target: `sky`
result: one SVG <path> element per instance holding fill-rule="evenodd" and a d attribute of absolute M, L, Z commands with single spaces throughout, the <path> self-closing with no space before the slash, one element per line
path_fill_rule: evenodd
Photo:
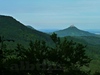
<path fill-rule="evenodd" d="M 0 0 L 0 15 L 6 15 L 14 17 L 16 19 L 25 25 L 29 25 L 37 29 L 63 29 L 69 27 L 70 25 L 74 25 L 79 28 L 82 29 L 100 29 L 100 0 Z"/>

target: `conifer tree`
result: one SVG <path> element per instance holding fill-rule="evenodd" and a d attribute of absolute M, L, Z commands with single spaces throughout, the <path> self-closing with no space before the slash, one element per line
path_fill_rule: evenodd
<path fill-rule="evenodd" d="M 49 56 L 51 57 L 47 58 L 51 61 L 55 62 L 55 64 L 56 62 L 58 66 L 59 65 L 63 72 L 62 71 L 62 75 L 64 74 L 69 75 L 88 75 L 90 71 L 85 72 L 80 69 L 84 66 L 88 67 L 91 60 L 86 54 L 85 51 L 86 46 L 82 45 L 83 44 L 73 42 L 72 40 L 70 41 L 69 41 L 65 38 L 62 42 L 60 39 L 60 43 L 55 43 L 56 45 L 55 49 L 54 47 L 53 49 L 50 54 Z M 58 38 L 56 34 L 54 32 L 51 36 L 51 38 L 52 38 L 54 42 L 58 42 Z M 58 75 L 60 75 L 59 73 Z"/>

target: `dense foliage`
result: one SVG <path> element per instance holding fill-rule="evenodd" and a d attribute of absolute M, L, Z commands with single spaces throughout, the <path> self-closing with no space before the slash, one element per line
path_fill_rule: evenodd
<path fill-rule="evenodd" d="M 29 46 L 30 47 L 26 48 L 20 44 L 17 45 L 16 49 L 12 50 L 11 51 L 6 49 L 7 48 L 2 45 L 4 45 L 2 39 L 0 42 L 1 43 L 0 52 L 3 52 L 0 55 L 5 55 L 5 58 L 0 58 L 1 63 L 0 64 L 2 70 L 1 70 L 2 75 L 9 75 L 7 74 L 14 75 L 23 75 L 21 74 L 28 75 L 88 75 L 90 74 L 90 70 L 83 70 L 82 67 L 85 66 L 86 66 L 87 69 L 91 60 L 85 53 L 85 46 L 79 43 L 76 43 L 72 41 L 68 41 L 66 38 L 62 41 L 58 38 L 56 34 L 52 34 L 51 37 L 53 40 L 55 44 L 55 46 L 53 47 L 48 47 L 50 46 L 46 45 L 46 42 L 37 40 L 34 42 L 30 41 Z M 7 50 L 7 52 L 4 51 Z"/>
<path fill-rule="evenodd" d="M 26 26 L 12 17 L 10 16 L 8 16 L 0 15 L 0 34 L 1 36 L 5 36 L 5 39 L 11 39 L 15 40 L 15 44 L 14 42 L 12 46 L 11 44 L 10 47 L 15 47 L 16 43 L 20 43 L 24 45 L 25 46 L 27 46 L 30 40 L 32 40 L 33 41 L 38 39 L 39 40 L 43 40 L 49 43 L 49 44 L 53 42 L 52 41 L 49 35 L 47 34 L 34 29 L 32 29 Z"/>

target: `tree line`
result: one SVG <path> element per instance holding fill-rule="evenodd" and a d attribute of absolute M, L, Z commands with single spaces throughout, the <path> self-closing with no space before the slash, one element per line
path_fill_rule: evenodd
<path fill-rule="evenodd" d="M 87 68 L 89 68 L 89 64 L 91 61 L 91 59 L 86 55 L 85 50 L 86 46 L 83 45 L 79 43 L 77 43 L 71 40 L 72 41 L 68 41 L 67 38 L 64 38 L 64 40 L 61 40 L 58 36 L 57 38 L 57 34 L 53 33 L 51 36 L 52 40 L 54 41 L 54 45 L 52 47 L 47 45 L 48 44 L 44 41 L 41 41 L 37 40 L 33 42 L 34 41 L 30 41 L 29 46 L 30 47 L 26 48 L 20 44 L 17 44 L 17 46 L 14 50 L 10 50 L 6 48 L 6 46 L 3 42 L 8 40 L 3 40 L 1 36 L 0 38 L 0 71 L 1 75 L 33 75 L 90 75 L 91 70 Z M 92 75 L 100 75 L 100 73 L 98 72 L 94 72 L 96 73 Z M 84 70 L 83 67 L 84 67 L 89 70 Z"/>

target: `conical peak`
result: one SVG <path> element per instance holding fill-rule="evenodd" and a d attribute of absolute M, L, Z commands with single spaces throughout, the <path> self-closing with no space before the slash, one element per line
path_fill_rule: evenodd
<path fill-rule="evenodd" d="M 70 27 L 76 27 L 74 25 L 70 25 Z"/>
<path fill-rule="evenodd" d="M 66 29 L 78 29 L 76 26 L 72 25 L 71 25 Z"/>

